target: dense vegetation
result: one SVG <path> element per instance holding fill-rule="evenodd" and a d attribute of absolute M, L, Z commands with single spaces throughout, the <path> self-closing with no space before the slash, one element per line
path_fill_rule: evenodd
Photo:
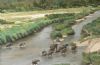
<path fill-rule="evenodd" d="M 85 37 L 91 35 L 88 33 L 92 33 L 93 36 L 100 37 L 100 18 L 97 18 L 99 19 L 92 21 L 94 22 L 87 24 L 89 25 L 84 26 L 83 31 L 83 32 L 82 35 L 83 33 L 82 37 Z"/>
<path fill-rule="evenodd" d="M 34 33 L 39 31 L 46 26 L 50 24 L 60 22 L 58 23 L 63 22 L 59 20 L 61 19 L 50 19 L 50 20 L 46 18 L 40 18 L 42 19 L 34 20 L 37 22 L 32 22 L 21 24 L 16 25 L 11 28 L 5 29 L 1 31 L 0 32 L 0 45 L 4 44 L 8 42 L 12 42 L 19 39 L 29 35 L 31 34 L 35 34 Z"/>
<path fill-rule="evenodd" d="M 62 8 L 75 7 L 82 6 L 86 6 L 90 5 L 91 6 L 95 6 L 100 5 L 100 0 L 0 0 L 0 10 L 1 12 L 5 12 L 5 10 L 9 10 L 22 11 L 29 10 L 44 9 L 49 9 Z"/>
<path fill-rule="evenodd" d="M 65 14 L 67 13 L 61 14 L 55 14 L 47 15 L 46 17 L 49 19 L 61 19 L 58 21 L 62 21 L 60 23 L 56 23 L 52 25 L 53 29 L 52 34 L 51 32 L 51 37 L 52 39 L 56 39 L 58 37 L 63 38 L 61 37 L 65 37 L 69 35 L 73 35 L 74 33 L 73 29 L 70 27 L 74 24 L 77 23 L 75 20 L 82 18 L 87 15 L 90 15 L 88 14 L 92 12 L 93 11 L 88 12 L 84 11 L 82 12 L 77 14 L 73 13 L 69 13 Z"/>
<path fill-rule="evenodd" d="M 83 56 L 83 65 L 88 65 L 86 64 L 92 63 L 94 65 L 100 65 L 100 52 L 96 53 L 98 52 L 95 52 L 93 53 L 88 54 L 84 53 Z"/>
<path fill-rule="evenodd" d="M 0 24 L 13 24 L 15 22 L 8 22 L 5 20 L 0 19 Z"/>
<path fill-rule="evenodd" d="M 74 32 L 70 26 L 76 22 L 74 22 L 75 18 L 75 14 L 73 13 L 68 13 L 66 14 L 52 14 L 48 16 L 47 17 L 47 18 L 52 19 L 60 19 L 61 22 L 60 23 L 56 23 L 52 25 L 54 31 L 52 31 L 51 36 L 51 38 L 56 39 L 54 38 L 61 37 L 64 35 L 67 35 L 74 34 Z"/>
<path fill-rule="evenodd" d="M 0 43 L 1 45 L 7 43 L 8 42 L 12 42 L 19 39 L 29 35 L 32 34 L 33 34 L 38 31 L 39 31 L 46 26 L 52 23 L 54 23 L 53 26 L 57 31 L 53 31 L 55 32 L 52 34 L 54 39 L 55 37 L 56 39 L 56 33 L 58 37 L 59 34 L 61 34 L 60 36 L 65 35 L 73 34 L 73 29 L 72 31 L 71 24 L 72 26 L 75 22 L 75 20 L 83 17 L 89 14 L 91 11 L 86 12 L 88 11 L 84 11 L 78 14 L 70 13 L 65 14 L 67 13 L 61 14 L 56 14 L 46 15 L 46 17 L 44 18 L 38 19 L 33 22 L 33 21 L 26 22 L 24 23 L 23 21 L 22 25 L 20 22 L 19 24 L 13 23 L 14 25 L 10 28 L 4 29 L 0 31 Z M 2 24 L 7 24 L 10 23 L 4 20 L 1 20 L 0 24 L 1 23 Z M 60 30 L 60 33 L 59 32 Z"/>
<path fill-rule="evenodd" d="M 82 38 L 84 38 L 91 35 L 92 33 L 92 37 L 100 37 L 100 18 L 97 19 L 93 21 L 93 22 L 88 24 L 84 26 L 82 34 Z M 83 56 L 83 65 L 87 65 L 87 64 L 92 62 L 93 65 L 100 65 L 100 51 L 97 52 L 99 53 L 96 52 L 88 54 L 84 53 Z"/>

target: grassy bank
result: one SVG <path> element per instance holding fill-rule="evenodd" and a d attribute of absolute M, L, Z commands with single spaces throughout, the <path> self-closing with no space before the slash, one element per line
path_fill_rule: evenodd
<path fill-rule="evenodd" d="M 92 34 L 92 35 L 96 37 L 100 37 L 100 18 L 97 19 L 93 21 L 93 22 L 88 24 L 84 26 L 82 34 L 82 38 L 84 38 L 90 35 L 91 32 Z"/>
<path fill-rule="evenodd" d="M 84 53 L 83 56 L 83 65 L 89 65 L 87 64 L 92 62 L 93 65 L 100 65 L 100 52 L 96 53 L 98 52 L 93 52 L 95 53 L 88 54 Z"/>
<path fill-rule="evenodd" d="M 85 10 L 84 10 L 80 13 L 71 13 L 57 14 L 46 15 L 46 17 L 37 19 L 33 21 L 31 20 L 30 20 L 26 22 L 19 21 L 17 22 L 12 22 L 11 20 L 11 24 L 7 23 L 8 22 L 10 22 L 8 21 L 6 22 L 4 21 L 1 22 L 2 26 L 7 27 L 2 29 L 1 30 L 1 26 L 0 28 L 1 32 L 0 30 L 0 45 L 5 44 L 8 42 L 12 42 L 24 37 L 29 36 L 27 35 L 33 34 L 38 31 L 39 31 L 44 28 L 44 27 L 53 23 L 54 23 L 53 26 L 56 31 L 53 31 L 56 32 L 58 35 L 59 32 L 58 32 L 60 29 L 60 34 L 62 35 L 66 35 L 69 34 L 67 35 L 73 34 L 73 30 L 72 30 L 71 26 L 76 23 L 75 20 L 83 17 L 89 14 L 91 11 Z M 55 36 L 55 35 L 53 32 L 53 36 Z M 11 25 L 10 26 L 10 27 L 7 26 Z"/>
<path fill-rule="evenodd" d="M 20 26 L 20 24 L 12 27 L 12 28 L 5 29 L 1 31 L 0 32 L 0 44 L 3 45 L 1 44 L 6 44 L 8 42 L 12 42 L 19 39 L 29 35 L 30 34 L 32 34 L 38 31 L 39 31 L 44 27 L 52 23 L 53 23 L 53 21 L 42 19 L 39 20 L 38 19 L 36 23 L 33 23 L 33 22 L 22 24 Z"/>
<path fill-rule="evenodd" d="M 37 22 L 31 22 L 20 24 L 13 25 L 11 28 L 4 29 L 0 31 L 0 45 L 5 44 L 8 42 L 12 42 L 24 37 L 29 36 L 27 35 L 33 34 L 39 31 L 48 25 L 52 24 L 53 23 L 58 23 L 63 22 L 60 20 L 63 20 L 59 18 L 57 19 L 52 19 L 43 18 L 35 20 Z"/>
<path fill-rule="evenodd" d="M 53 24 L 52 26 L 53 28 L 53 32 L 52 30 L 51 37 L 52 39 L 56 39 L 58 37 L 62 38 L 63 37 L 67 37 L 69 35 L 73 35 L 74 33 L 73 29 L 71 28 L 72 26 L 73 25 L 77 23 L 77 21 L 75 21 L 83 18 L 84 20 L 84 17 L 88 15 L 92 12 L 93 13 L 92 9 L 91 11 L 86 11 L 84 10 L 80 13 L 75 14 L 77 13 L 71 13 L 57 14 L 53 14 L 46 16 L 48 19 L 59 19 L 57 18 L 61 19 L 62 22 Z M 81 21 L 80 20 L 80 22 L 81 22 Z"/>
<path fill-rule="evenodd" d="M 50 19 L 57 19 L 57 18 L 61 19 L 61 22 L 60 23 L 56 23 L 52 25 L 53 29 L 52 34 L 51 32 L 51 37 L 52 39 L 56 39 L 57 37 L 61 37 L 62 38 L 65 34 L 65 36 L 68 35 L 74 34 L 74 32 L 71 27 L 71 24 L 72 26 L 75 22 L 74 23 L 75 16 L 74 15 L 76 14 L 72 13 L 67 14 L 69 13 L 65 14 L 52 14 L 48 16 L 46 16 Z"/>

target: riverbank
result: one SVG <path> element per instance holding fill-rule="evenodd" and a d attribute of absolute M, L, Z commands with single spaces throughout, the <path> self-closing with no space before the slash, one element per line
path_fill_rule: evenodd
<path fill-rule="evenodd" d="M 100 27 L 100 16 L 99 18 L 93 21 L 94 22 L 87 25 L 85 25 L 83 29 L 82 36 L 84 38 L 90 36 L 100 37 L 100 29 L 99 31 Z"/>
<path fill-rule="evenodd" d="M 66 26 L 70 25 L 73 25 L 71 24 L 76 23 L 75 20 L 79 19 L 89 14 L 89 12 L 90 14 L 92 10 L 90 11 L 86 10 L 85 12 L 84 10 L 80 13 L 76 13 L 75 15 L 75 12 L 72 16 L 71 14 L 71 17 L 68 17 L 67 13 L 66 16 L 63 16 L 63 14 L 59 14 L 59 16 L 61 15 L 64 17 L 56 17 L 58 18 L 49 19 L 46 17 L 47 18 L 43 17 L 45 18 L 41 18 L 34 20 L 34 23 L 33 21 L 21 22 L 20 21 L 15 23 L 15 21 L 13 26 L 11 26 L 11 28 L 6 27 L 8 28 L 6 29 L 2 29 L 0 33 L 1 33 L 0 39 L 1 39 L 0 43 L 1 45 L 7 43 L 8 42 L 12 42 L 19 39 L 27 36 L 36 32 L 40 30 L 46 26 L 52 24 L 53 23 L 62 22 L 63 20 L 68 21 L 64 23 L 68 25 Z M 72 35 L 73 31 L 71 27 L 72 26 L 69 26 L 69 28 L 68 29 L 64 29 L 62 32 L 63 34 L 67 34 L 65 33 L 70 34 L 71 33 Z M 18 30 L 20 31 L 17 31 Z"/>
<path fill-rule="evenodd" d="M 96 19 L 97 20 L 91 21 L 93 22 L 86 25 L 83 27 L 82 36 L 82 41 L 78 44 L 81 44 L 78 46 L 85 46 L 88 47 L 84 50 L 83 59 L 83 65 L 88 65 L 86 64 L 90 63 L 94 65 L 99 65 L 100 63 L 100 30 L 99 32 L 100 26 L 100 17 Z M 82 42 L 83 41 L 85 42 Z"/>
<path fill-rule="evenodd" d="M 81 65 L 82 59 L 82 54 L 84 51 L 85 47 L 80 46 L 80 48 L 78 45 L 77 53 L 75 54 L 71 53 L 71 51 L 68 51 L 66 54 L 66 56 L 63 56 L 59 54 L 54 54 L 52 57 L 52 58 L 41 57 L 41 51 L 46 50 L 48 50 L 50 44 L 53 43 L 50 37 L 50 33 L 52 32 L 52 27 L 45 27 L 43 30 L 35 35 L 32 35 L 28 37 L 26 37 L 22 39 L 18 40 L 15 42 L 14 43 L 10 48 L 11 49 L 6 48 L 2 48 L 0 49 L 1 55 L 2 56 L 0 56 L 2 60 L 0 61 L 1 65 L 12 65 L 10 64 L 17 65 L 30 65 L 33 59 L 37 59 L 37 58 L 41 60 L 40 63 L 40 65 L 51 65 L 64 63 L 72 65 Z M 79 40 L 80 36 L 80 32 L 79 31 L 83 31 L 80 29 L 84 27 L 83 26 L 97 18 L 99 16 L 100 16 L 98 13 L 100 12 L 98 12 L 94 13 L 91 17 L 92 18 L 85 18 L 87 19 L 79 23 L 74 25 L 76 27 L 73 29 L 78 31 L 76 31 L 75 31 L 75 35 L 69 36 L 66 38 L 64 43 L 68 43 L 74 40 Z M 26 47 L 23 49 L 20 48 L 18 43 L 22 43 L 24 42 L 26 43 Z"/>

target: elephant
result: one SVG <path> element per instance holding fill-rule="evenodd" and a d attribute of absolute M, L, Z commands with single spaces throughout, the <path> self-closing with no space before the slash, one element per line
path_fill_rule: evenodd
<path fill-rule="evenodd" d="M 40 63 L 40 60 L 38 59 L 36 59 L 32 61 L 32 65 L 37 65 L 39 61 Z"/>
<path fill-rule="evenodd" d="M 67 49 L 68 45 L 69 44 L 65 44 L 61 46 L 57 49 L 56 53 L 57 53 L 64 49 Z"/>
<path fill-rule="evenodd" d="M 50 46 L 50 50 L 55 51 L 57 51 L 58 45 L 59 44 L 51 44 Z"/>
<path fill-rule="evenodd" d="M 10 43 L 5 46 L 8 47 L 9 47 L 13 45 L 14 44 Z"/>
<path fill-rule="evenodd" d="M 23 48 L 25 44 L 26 43 L 21 43 L 19 44 L 20 48 Z"/>
<path fill-rule="evenodd" d="M 76 52 L 77 47 L 76 44 L 72 45 L 71 48 L 72 52 Z"/>
<path fill-rule="evenodd" d="M 47 54 L 47 56 L 52 56 L 54 52 L 53 50 L 49 50 Z"/>
<path fill-rule="evenodd" d="M 47 54 L 47 52 L 46 51 L 42 51 L 42 56 L 46 56 Z"/>
<path fill-rule="evenodd" d="M 64 54 L 67 52 L 67 49 L 65 48 L 61 50 L 61 53 Z"/>

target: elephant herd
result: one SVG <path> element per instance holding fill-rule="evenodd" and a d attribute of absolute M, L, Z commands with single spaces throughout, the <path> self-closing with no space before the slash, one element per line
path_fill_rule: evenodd
<path fill-rule="evenodd" d="M 22 42 L 24 43 L 20 43 L 18 46 L 18 47 L 23 48 L 24 48 L 26 43 Z M 14 44 L 12 43 L 8 43 L 6 46 L 6 48 L 12 48 L 10 47 Z"/>
<path fill-rule="evenodd" d="M 74 44 L 69 45 L 71 44 L 51 44 L 48 51 L 44 51 L 46 50 L 42 51 L 42 56 L 52 57 L 53 54 L 58 53 L 65 54 L 70 46 L 70 50 L 73 52 L 76 52 L 77 51 L 77 47 L 76 44 L 72 43 Z M 32 65 L 37 65 L 39 61 L 40 63 L 40 60 L 38 59 L 36 59 L 32 61 Z"/>
<path fill-rule="evenodd" d="M 48 51 L 42 51 L 42 56 L 51 56 L 55 53 L 59 53 L 64 54 L 66 53 L 69 47 L 70 47 L 70 48 L 72 52 L 76 52 L 77 47 L 76 44 L 73 43 L 72 45 L 66 44 L 51 44 Z"/>
<path fill-rule="evenodd" d="M 63 44 L 59 43 L 61 44 L 54 43 L 50 45 L 48 50 L 46 52 L 44 49 L 44 52 L 43 50 L 41 54 L 42 56 L 51 57 L 55 54 L 61 53 L 62 54 L 66 54 L 66 53 L 69 49 L 69 47 L 72 52 L 76 52 L 77 51 L 77 47 L 76 44 L 72 43 L 74 44 Z M 37 65 L 39 61 L 40 63 L 40 60 L 38 59 L 34 59 L 36 60 L 32 60 L 32 65 Z M 24 43 L 20 43 L 18 46 L 18 47 L 23 48 L 25 47 L 26 43 L 22 42 Z M 5 46 L 8 48 L 9 48 L 14 44 L 10 43 Z"/>

